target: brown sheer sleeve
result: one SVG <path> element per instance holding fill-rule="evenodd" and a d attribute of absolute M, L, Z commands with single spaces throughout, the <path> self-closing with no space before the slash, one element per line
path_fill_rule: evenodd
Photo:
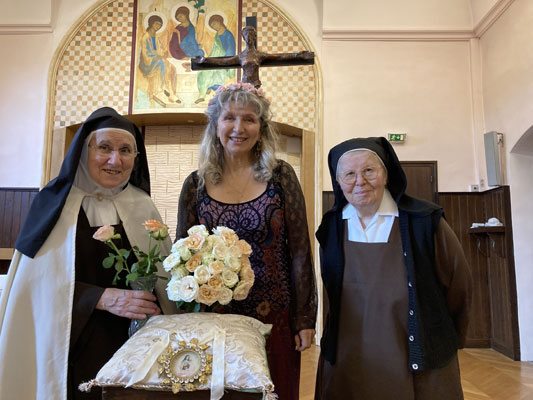
<path fill-rule="evenodd" d="M 459 348 L 464 347 L 466 336 L 472 297 L 472 280 L 469 266 L 460 243 L 455 234 L 451 228 L 444 219 L 441 219 L 438 229 L 435 236 L 435 251 L 436 269 L 439 280 L 444 289 L 449 312 L 454 322 L 458 337 Z"/>
<path fill-rule="evenodd" d="M 292 312 L 291 321 L 294 332 L 298 332 L 304 329 L 315 329 L 317 306 L 317 300 L 315 276 L 312 259 L 311 247 L 306 216 L 305 200 L 297 177 L 292 167 L 284 161 L 280 161 L 280 165 L 275 172 L 279 173 L 278 179 L 283 191 L 285 202 L 285 217 L 291 264 L 291 294 Z"/>
<path fill-rule="evenodd" d="M 199 224 L 197 209 L 197 200 L 198 178 L 197 173 L 193 171 L 186 179 L 183 185 L 180 195 L 178 209 L 176 235 L 175 242 L 179 239 L 187 236 L 187 230 L 193 226 Z"/>

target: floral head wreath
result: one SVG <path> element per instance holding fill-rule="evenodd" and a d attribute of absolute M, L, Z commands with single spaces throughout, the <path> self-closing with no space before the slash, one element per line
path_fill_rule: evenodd
<path fill-rule="evenodd" d="M 237 82 L 235 83 L 231 83 L 227 85 L 218 87 L 215 93 L 215 97 L 223 92 L 230 91 L 239 91 L 250 92 L 256 95 L 256 96 L 265 98 L 265 92 L 260 88 L 255 88 L 254 84 L 243 82 Z M 209 105 L 214 104 L 214 98 L 209 101 Z"/>

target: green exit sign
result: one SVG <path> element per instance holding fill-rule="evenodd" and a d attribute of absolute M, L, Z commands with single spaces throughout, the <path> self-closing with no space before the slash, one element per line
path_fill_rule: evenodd
<path fill-rule="evenodd" d="M 388 140 L 391 142 L 405 142 L 406 138 L 406 133 L 388 133 Z"/>

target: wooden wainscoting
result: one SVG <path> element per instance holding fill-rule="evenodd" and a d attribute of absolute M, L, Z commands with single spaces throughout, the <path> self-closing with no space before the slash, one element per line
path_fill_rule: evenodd
<path fill-rule="evenodd" d="M 443 207 L 448 222 L 459 238 L 471 267 L 474 283 L 472 316 L 467 337 L 467 347 L 490 347 L 515 360 L 520 360 L 516 283 L 514 259 L 509 186 L 504 186 L 488 191 L 476 193 L 439 193 L 439 202 Z M 500 228 L 487 228 L 470 229 L 473 222 L 485 223 L 490 217 L 497 217 L 504 225 Z"/>
<path fill-rule="evenodd" d="M 0 274 L 7 273 L 12 255 L 15 242 L 24 221 L 29 210 L 31 203 L 39 190 L 38 188 L 0 188 Z"/>

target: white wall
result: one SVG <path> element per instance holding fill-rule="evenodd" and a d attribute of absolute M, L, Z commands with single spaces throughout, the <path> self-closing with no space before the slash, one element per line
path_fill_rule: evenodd
<path fill-rule="evenodd" d="M 470 0 L 470 5 L 471 9 L 473 26 L 475 27 L 485 16 L 491 9 L 494 6 L 500 1 L 498 0 Z"/>
<path fill-rule="evenodd" d="M 325 29 L 335 29 L 339 30 L 350 29 L 392 29 L 456 29 L 460 30 L 473 28 L 469 3 L 464 0 L 380 0 L 338 0 L 336 1 L 323 1 L 324 6 L 324 20 L 323 25 Z"/>
<path fill-rule="evenodd" d="M 46 85 L 50 56 L 54 50 L 51 45 L 51 34 L 38 34 L 36 35 L 0 35 L 0 47 L 6 55 L 0 64 L 0 87 L 2 88 L 0 98 L 0 170 L 0 187 L 38 187 L 40 182 L 42 153 L 44 139 L 46 104 Z"/>
<path fill-rule="evenodd" d="M 64 36 L 83 13 L 96 2 L 92 0 L 71 0 L 67 1 L 35 0 L 14 1 L 6 0 L 2 11 L 8 10 L 0 20 L 0 47 L 4 56 L 0 65 L 0 128 L 0 187 L 39 187 L 41 179 L 43 146 L 44 142 L 47 93 L 47 82 L 50 64 L 55 51 Z M 49 28 L 36 29 L 35 24 L 42 18 L 50 23 L 51 15 L 55 16 L 53 33 L 48 33 Z M 23 10 L 33 10 L 21 21 Z M 6 21 L 6 15 L 14 15 L 14 22 Z M 35 15 L 36 10 L 43 15 Z M 12 24 L 21 24 L 16 26 L 6 26 Z M 50 10 L 51 6 L 58 7 Z"/>
<path fill-rule="evenodd" d="M 324 165 L 327 166 L 327 150 L 344 140 L 354 137 L 377 136 L 387 136 L 388 132 L 407 132 L 407 143 L 394 146 L 401 160 L 438 160 L 439 191 L 468 191 L 468 185 L 475 182 L 473 151 L 469 42 L 395 42 L 327 41 L 323 46 L 325 101 L 324 137 Z M 324 168 L 324 190 L 332 190 L 328 169 Z"/>
<path fill-rule="evenodd" d="M 52 14 L 52 0 L 0 0 L 0 8 L 2 11 L 0 14 L 0 26 L 6 24 L 10 25 L 17 24 L 46 25 L 51 24 Z"/>
<path fill-rule="evenodd" d="M 505 13 L 482 37 L 480 43 L 482 54 L 483 84 L 483 94 L 485 109 L 485 123 L 487 131 L 495 130 L 504 133 L 507 165 L 507 178 L 510 185 L 517 284 L 521 351 L 522 360 L 533 360 L 533 278 L 533 248 L 531 244 L 533 215 L 531 204 L 531 177 L 533 169 L 533 153 L 528 156 L 509 153 L 517 141 L 533 123 L 533 41 L 531 40 L 533 31 L 533 2 L 529 0 L 515 0 Z"/>

